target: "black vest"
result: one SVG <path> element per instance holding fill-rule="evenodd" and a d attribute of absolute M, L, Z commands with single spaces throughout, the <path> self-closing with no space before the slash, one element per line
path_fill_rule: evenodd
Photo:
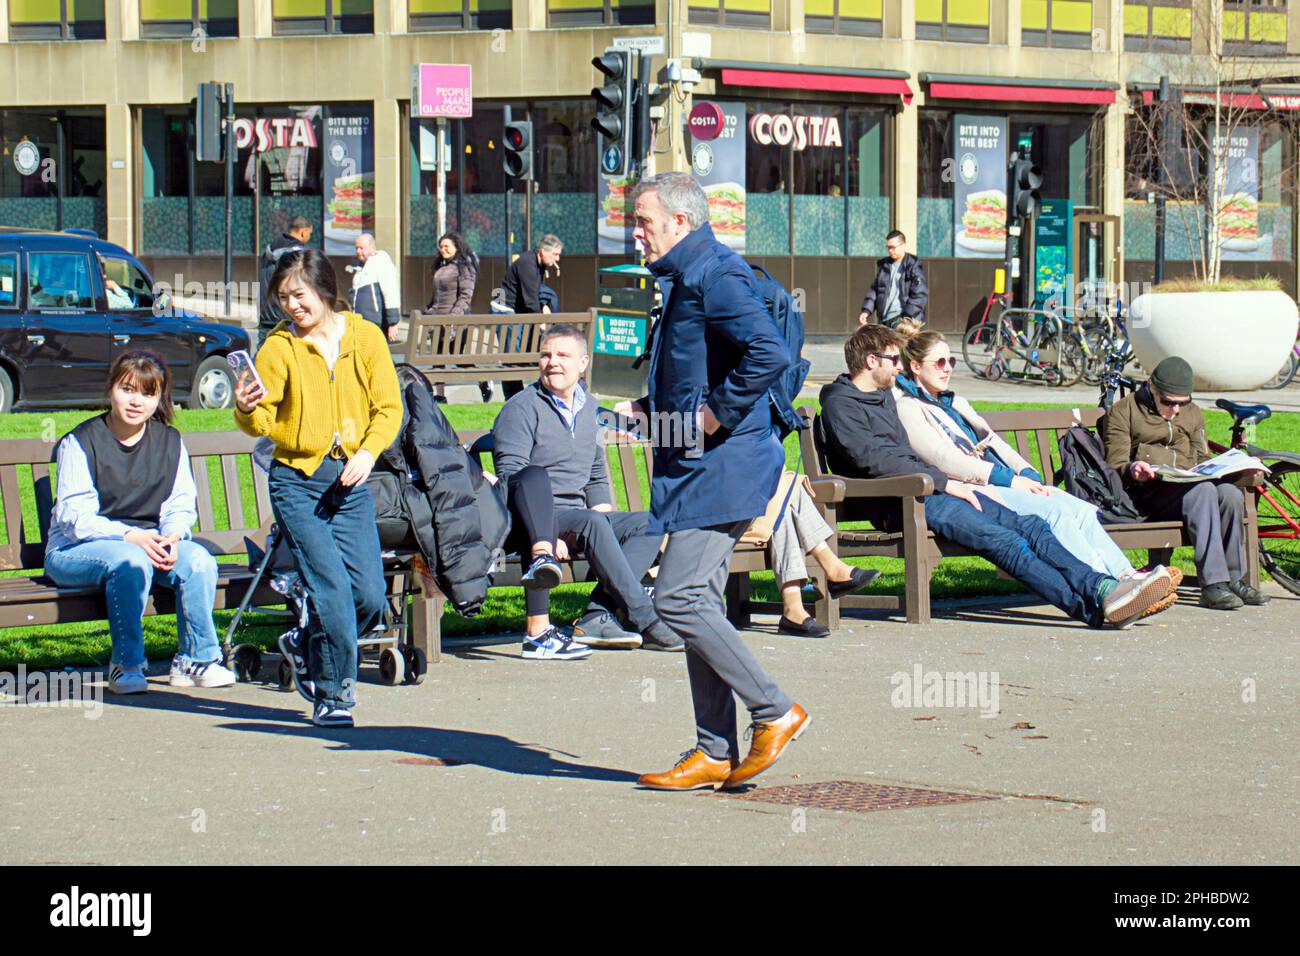
<path fill-rule="evenodd" d="M 147 423 L 144 435 L 136 445 L 127 448 L 119 442 L 108 427 L 108 413 L 82 422 L 71 433 L 84 451 L 90 475 L 99 497 L 101 516 L 139 528 L 158 528 L 162 504 L 172 494 L 180 459 L 181 438 L 177 429 L 152 419 Z"/>

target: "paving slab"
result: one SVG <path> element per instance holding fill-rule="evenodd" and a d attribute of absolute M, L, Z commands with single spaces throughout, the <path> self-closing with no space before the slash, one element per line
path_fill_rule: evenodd
<path fill-rule="evenodd" d="M 0 802 L 0 831 L 8 863 L 366 863 L 749 863 L 1296 864 L 1300 784 L 1296 599 L 1270 584 L 1271 605 L 1228 613 L 1201 610 L 1189 589 L 1178 606 L 1127 631 L 1088 630 L 1044 605 L 945 607 L 925 628 L 878 616 L 847 618 L 837 633 L 822 641 L 776 635 L 774 618 L 759 617 L 743 637 L 771 673 L 814 716 L 811 728 L 758 783 L 760 788 L 835 782 L 965 793 L 994 799 L 863 812 L 806 808 L 699 793 L 658 793 L 634 788 L 637 773 L 664 769 L 691 744 L 691 710 L 683 656 L 642 651 L 596 652 L 585 662 L 524 662 L 513 644 L 457 648 L 432 668 L 422 687 L 387 687 L 365 666 L 353 731 L 311 728 L 301 698 L 262 683 L 220 690 L 170 689 L 160 671 L 146 696 L 104 699 L 97 720 L 70 708 L 0 705 L 0 748 L 8 774 Z M 969 674 L 986 693 L 982 702 L 925 697 L 948 674 Z"/>

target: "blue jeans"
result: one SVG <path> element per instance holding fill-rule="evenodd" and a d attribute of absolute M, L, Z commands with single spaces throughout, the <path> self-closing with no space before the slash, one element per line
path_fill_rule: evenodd
<path fill-rule="evenodd" d="M 273 463 L 268 480 L 273 510 L 311 598 L 306 642 L 308 673 L 315 683 L 317 699 L 333 707 L 351 708 L 354 704 L 358 662 L 358 635 L 370 632 L 382 621 L 386 591 L 373 498 L 364 483 L 347 489 L 338 482 L 346 463 L 326 458 L 310 478 L 279 462 Z"/>
<path fill-rule="evenodd" d="M 1053 535 L 1047 522 L 1039 517 L 1019 514 L 981 495 L 982 511 L 978 511 L 967 502 L 946 494 L 937 494 L 924 499 L 927 526 L 938 535 L 958 543 L 985 558 L 1023 583 L 1035 593 L 1073 618 L 1097 627 L 1104 621 L 1096 590 L 1108 577 L 1093 570 L 1067 551 Z"/>
<path fill-rule="evenodd" d="M 992 497 L 1018 514 L 1039 516 L 1047 521 L 1053 534 L 1069 552 L 1096 571 L 1117 578 L 1133 569 L 1125 555 L 1104 530 L 1097 518 L 1097 509 L 1085 501 L 1058 490 L 1047 496 L 1005 487 L 980 488 L 980 494 Z"/>
<path fill-rule="evenodd" d="M 190 540 L 178 541 L 176 561 L 171 571 L 156 570 L 143 548 L 124 540 L 104 538 L 78 543 L 46 555 L 45 572 L 57 585 L 65 587 L 104 587 L 114 663 L 128 668 L 146 663 L 142 619 L 152 585 L 158 582 L 176 591 L 178 652 L 200 662 L 222 657 L 212 616 L 217 576 L 216 560 L 201 546 Z"/>

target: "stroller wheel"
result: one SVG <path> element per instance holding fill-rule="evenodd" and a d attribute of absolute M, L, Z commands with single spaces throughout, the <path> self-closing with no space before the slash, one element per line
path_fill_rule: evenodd
<path fill-rule="evenodd" d="M 288 661 L 282 659 L 278 665 L 277 679 L 279 687 L 282 691 L 288 691 L 293 690 L 293 671 L 292 667 Z"/>
<path fill-rule="evenodd" d="M 237 680 L 241 682 L 248 682 L 254 680 L 260 672 L 262 660 L 260 651 L 254 646 L 246 644 L 240 644 L 235 647 L 232 654 L 233 666 Z"/>
<path fill-rule="evenodd" d="M 415 647 L 407 647 L 404 652 L 406 667 L 406 683 L 416 685 L 423 683 L 427 669 L 427 659 L 424 651 Z"/>
<path fill-rule="evenodd" d="M 379 659 L 379 668 L 381 679 L 387 684 L 393 686 L 401 684 L 405 677 L 406 668 L 403 656 L 391 647 L 386 647 L 381 652 Z"/>

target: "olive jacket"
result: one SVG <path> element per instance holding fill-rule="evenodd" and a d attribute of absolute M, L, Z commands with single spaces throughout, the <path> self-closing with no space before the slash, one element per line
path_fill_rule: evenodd
<path fill-rule="evenodd" d="M 1103 419 L 1102 433 L 1109 465 L 1119 471 L 1126 484 L 1131 483 L 1130 468 L 1134 461 L 1144 461 L 1154 465 L 1167 465 L 1182 468 L 1191 468 L 1211 457 L 1207 442 L 1205 420 L 1201 409 L 1194 403 L 1180 409 L 1173 421 L 1166 421 L 1157 410 L 1154 397 L 1149 386 L 1144 386 L 1114 405 Z"/>

